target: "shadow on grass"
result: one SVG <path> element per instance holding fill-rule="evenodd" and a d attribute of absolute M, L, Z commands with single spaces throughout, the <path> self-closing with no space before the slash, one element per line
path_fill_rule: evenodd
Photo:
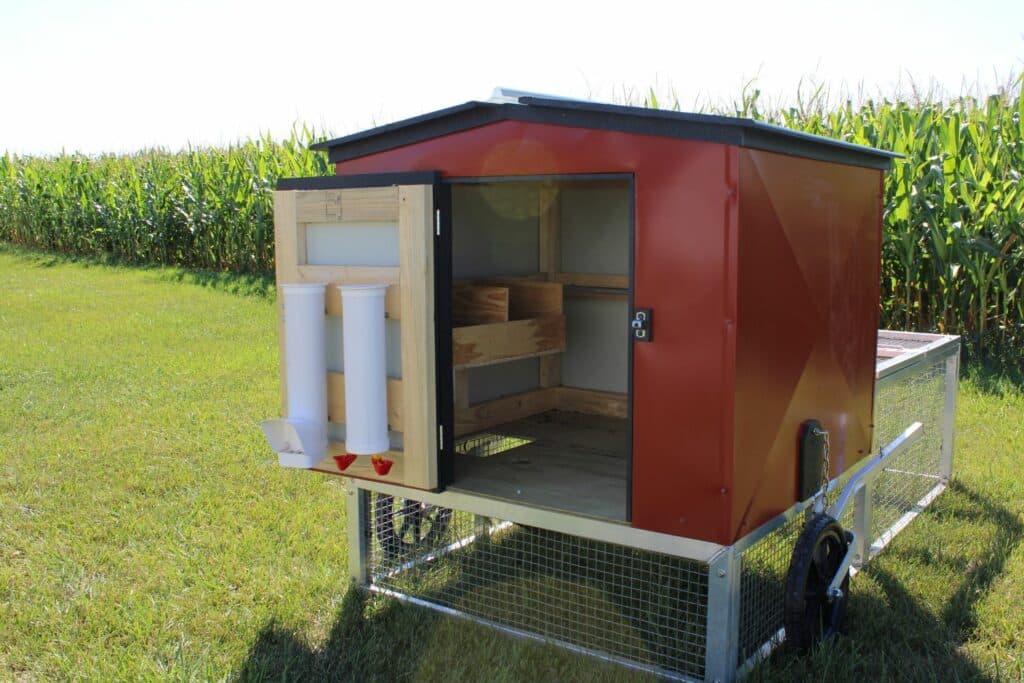
<path fill-rule="evenodd" d="M 262 298 L 273 298 L 275 291 L 275 279 L 273 275 L 249 274 L 195 270 L 176 269 L 164 269 L 160 276 L 163 279 L 204 287 L 243 296 L 254 296 Z"/>
<path fill-rule="evenodd" d="M 944 539 L 939 535 L 916 542 L 926 547 L 905 547 L 899 538 L 863 571 L 863 575 L 877 585 L 882 598 L 857 590 L 858 579 L 853 580 L 846 625 L 848 634 L 804 658 L 783 647 L 752 672 L 747 681 L 829 680 L 872 681 L 997 681 L 1000 677 L 983 671 L 960 651 L 977 627 L 976 605 L 1004 570 L 1005 563 L 1024 536 L 1024 525 L 1015 513 L 974 489 L 954 481 L 929 514 L 940 515 L 942 526 L 970 528 L 991 533 L 983 548 L 950 553 L 954 546 L 934 547 Z M 942 608 L 931 610 L 925 600 L 908 589 L 907 573 L 939 564 L 949 573 L 963 578 L 957 583 L 937 592 Z M 881 561 L 888 554 L 903 566 L 898 574 L 888 568 L 894 563 Z"/>
<path fill-rule="evenodd" d="M 992 395 L 1002 396 L 1008 393 L 1019 393 L 1024 391 L 1024 340 L 1018 337 L 991 343 L 981 346 L 974 340 L 964 339 L 961 360 L 961 375 L 970 379 L 980 390 Z"/>
<path fill-rule="evenodd" d="M 348 591 L 324 645 L 312 648 L 275 624 L 268 624 L 254 644 L 237 678 L 246 681 L 289 680 L 387 681 L 404 680 L 608 681 L 651 680 L 647 676 L 527 639 L 514 638 L 487 627 L 353 588 Z M 553 577 L 573 571 L 569 565 L 555 567 L 556 552 L 541 554 L 553 562 L 526 567 L 519 556 L 528 544 L 536 549 L 540 530 L 527 527 L 516 527 L 501 533 L 501 542 L 481 541 L 441 557 L 410 583 L 425 591 L 416 596 L 460 607 L 521 606 L 517 613 L 583 630 L 587 629 L 586 617 L 565 611 L 568 583 Z M 552 602 L 537 610 L 537 588 L 554 590 L 546 594 Z M 495 560 L 495 552 L 510 564 L 500 570 L 486 562 Z M 479 580 L 481 570 L 494 578 L 493 583 L 483 584 Z M 397 565 L 410 558 L 404 555 L 385 561 Z M 622 635 L 631 629 L 624 615 L 621 622 Z M 590 601 L 599 593 L 590 586 Z M 571 603 L 577 607 L 585 600 L 581 597 Z M 587 590 L 583 581 L 577 584 L 581 591 Z"/>
<path fill-rule="evenodd" d="M 261 274 L 203 270 L 153 264 L 136 264 L 124 262 L 111 257 L 90 256 L 35 250 L 0 242 L 0 253 L 16 258 L 27 264 L 43 268 L 50 268 L 65 265 L 74 265 L 86 268 L 95 267 L 129 270 L 154 274 L 161 280 L 203 287 L 242 296 L 253 296 L 271 299 L 275 292 L 275 279 L 273 273 Z"/>
<path fill-rule="evenodd" d="M 1011 394 L 1024 392 L 1024 350 L 1014 350 L 998 354 L 987 354 L 983 356 L 974 356 L 973 360 L 964 364 L 961 376 L 968 379 L 983 392 L 1000 397 Z"/>
<path fill-rule="evenodd" d="M 370 682 L 463 680 L 532 682 L 539 680 L 579 681 L 599 683 L 622 683 L 651 680 L 616 666 L 581 657 L 556 647 L 516 638 L 465 620 L 446 617 L 429 610 L 352 588 L 347 593 L 326 641 L 314 649 L 288 631 L 273 623 L 267 625 L 253 645 L 245 662 L 232 678 L 244 681 L 362 681 Z"/>
<path fill-rule="evenodd" d="M 417 610 L 393 600 L 382 601 L 352 586 L 348 591 L 325 644 L 315 650 L 275 623 L 268 624 L 258 637 L 239 673 L 240 681 L 320 680 L 341 681 L 391 681 L 408 679 L 420 656 L 420 649 L 430 642 L 423 634 L 428 633 L 439 616 L 426 610 Z M 374 609 L 369 609 L 372 600 Z"/>

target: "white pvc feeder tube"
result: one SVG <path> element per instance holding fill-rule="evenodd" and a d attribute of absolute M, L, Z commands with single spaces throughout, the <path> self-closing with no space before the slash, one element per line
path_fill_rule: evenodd
<path fill-rule="evenodd" d="M 283 297 L 287 399 L 287 418 L 282 420 L 269 420 L 262 423 L 263 430 L 272 448 L 278 453 L 280 466 L 308 468 L 314 466 L 326 457 L 328 444 L 327 433 L 327 400 L 325 340 L 325 283 L 284 283 L 280 285 Z"/>
<path fill-rule="evenodd" d="M 346 452 L 359 455 L 381 454 L 389 449 L 386 384 L 385 301 L 386 285 L 346 285 L 341 287 L 342 301 L 345 396 Z"/>

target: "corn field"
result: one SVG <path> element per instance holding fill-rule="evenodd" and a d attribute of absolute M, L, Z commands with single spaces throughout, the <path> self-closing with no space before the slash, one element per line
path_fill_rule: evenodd
<path fill-rule="evenodd" d="M 792 108 L 760 112 L 757 93 L 745 93 L 734 114 L 768 121 L 799 130 L 903 153 L 887 176 L 884 220 L 882 322 L 887 327 L 960 333 L 977 342 L 1016 345 L 1024 336 L 1024 309 L 1020 289 L 1024 260 L 1024 185 L 1024 98 L 1019 77 L 1011 86 L 987 98 L 962 97 L 951 101 L 886 101 L 828 107 L 816 95 Z M 272 190 L 278 177 L 329 174 L 325 156 L 306 150 L 318 135 L 304 127 L 282 142 L 265 137 L 224 149 L 192 149 L 177 153 L 155 150 L 124 156 L 0 157 L 0 240 L 65 253 L 116 259 L 121 262 L 171 264 L 192 268 L 264 274 L 273 270 Z M 643 104 L 658 107 L 653 91 Z"/>
<path fill-rule="evenodd" d="M 325 156 L 307 150 L 317 136 L 305 126 L 281 142 L 267 136 L 223 149 L 215 148 L 191 149 L 176 153 L 153 149 L 130 155 L 89 157 L 70 154 L 52 158 L 0 156 L 0 240 L 63 253 L 107 258 L 130 264 L 168 264 L 200 269 L 256 273 L 273 272 L 273 190 L 279 177 L 323 175 L 330 171 Z"/>

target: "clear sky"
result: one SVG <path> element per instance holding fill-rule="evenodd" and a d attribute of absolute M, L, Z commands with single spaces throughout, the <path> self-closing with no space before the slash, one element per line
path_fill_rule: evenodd
<path fill-rule="evenodd" d="M 621 100 L 623 92 L 676 91 L 684 108 L 735 99 L 744 83 L 756 76 L 759 89 L 776 101 L 790 102 L 801 77 L 869 95 L 908 91 L 912 80 L 958 94 L 964 86 L 991 88 L 1024 69 L 1024 0 L 901 0 L 729 2 L 576 2 L 513 0 L 504 2 L 260 0 L 0 0 L 0 149 L 28 153 L 125 151 L 151 145 L 222 144 L 265 131 L 282 136 L 298 120 L 341 134 L 472 99 L 487 98 L 495 85 L 594 99 Z"/>

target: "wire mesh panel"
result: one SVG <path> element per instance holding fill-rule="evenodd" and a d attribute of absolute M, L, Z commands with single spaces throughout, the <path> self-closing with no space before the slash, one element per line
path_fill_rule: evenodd
<path fill-rule="evenodd" d="M 704 678 L 707 612 L 708 565 L 704 563 L 445 509 L 371 493 L 367 544 L 371 581 L 375 587 L 453 609 L 470 616 L 649 667 L 697 679 Z"/>
<path fill-rule="evenodd" d="M 912 510 L 942 480 L 941 469 L 946 362 L 943 357 L 923 366 L 917 371 L 881 387 L 876 398 L 875 450 L 892 441 L 913 422 L 922 422 L 922 436 L 905 452 L 896 456 L 874 481 L 871 538 L 877 539 L 904 515 Z"/>
<path fill-rule="evenodd" d="M 740 610 L 738 641 L 738 665 L 756 655 L 763 645 L 775 639 L 783 625 L 783 613 L 786 576 L 794 546 L 804 523 L 804 515 L 797 515 L 782 526 L 750 547 L 741 555 Z"/>

